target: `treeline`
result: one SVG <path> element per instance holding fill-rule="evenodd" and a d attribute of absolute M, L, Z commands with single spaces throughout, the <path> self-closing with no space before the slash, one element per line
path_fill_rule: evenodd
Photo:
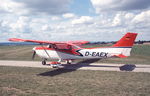
<path fill-rule="evenodd" d="M 139 44 L 150 43 L 150 41 L 140 40 L 138 41 L 136 41 L 135 44 Z"/>
<path fill-rule="evenodd" d="M 114 44 L 118 41 L 107 41 L 109 42 L 103 41 L 100 41 L 96 42 L 91 42 L 88 44 Z M 140 41 L 135 41 L 135 44 L 139 44 L 150 43 L 150 39 L 149 41 L 142 40 L 138 40 Z"/>

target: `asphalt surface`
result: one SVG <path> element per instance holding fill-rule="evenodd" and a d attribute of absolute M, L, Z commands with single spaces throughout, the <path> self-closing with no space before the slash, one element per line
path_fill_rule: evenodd
<path fill-rule="evenodd" d="M 82 70 L 95 70 L 110 71 L 123 71 L 138 72 L 146 72 L 150 73 L 150 65 L 140 64 L 132 65 L 134 64 L 116 64 L 100 63 L 79 63 L 75 64 L 61 64 L 63 65 L 59 68 L 69 69 Z M 39 62 L 35 61 L 14 61 L 0 60 L 0 66 L 10 66 L 25 67 L 30 67 L 45 68 L 50 68 L 52 67 L 48 64 L 46 65 L 42 65 L 41 62 L 37 61 Z"/>

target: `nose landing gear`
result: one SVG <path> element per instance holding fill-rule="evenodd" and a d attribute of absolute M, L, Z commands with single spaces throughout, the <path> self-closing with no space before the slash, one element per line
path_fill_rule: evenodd
<path fill-rule="evenodd" d="M 46 60 L 42 61 L 42 65 L 46 65 L 46 61 L 44 61 Z"/>
<path fill-rule="evenodd" d="M 46 65 L 46 59 L 43 59 L 42 64 L 42 65 Z"/>

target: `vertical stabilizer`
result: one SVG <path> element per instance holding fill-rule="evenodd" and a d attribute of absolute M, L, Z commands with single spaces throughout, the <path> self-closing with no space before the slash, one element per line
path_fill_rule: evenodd
<path fill-rule="evenodd" d="M 116 55 L 119 56 L 117 57 L 123 58 L 131 55 L 130 54 L 130 53 L 135 40 L 137 35 L 137 33 L 128 33 L 124 35 L 117 43 L 112 46 L 113 47 L 121 50 L 115 50 L 121 54 Z"/>
<path fill-rule="evenodd" d="M 114 47 L 132 47 L 136 38 L 137 34 L 138 33 L 128 33 L 122 37 L 117 43 L 112 46 Z"/>

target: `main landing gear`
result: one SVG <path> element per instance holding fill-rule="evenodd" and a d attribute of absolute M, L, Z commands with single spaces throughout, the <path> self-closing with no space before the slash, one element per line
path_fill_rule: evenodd
<path fill-rule="evenodd" d="M 60 62 L 62 61 L 60 59 L 58 62 L 54 61 L 55 62 L 51 62 L 49 63 L 52 68 L 60 68 L 61 64 Z M 46 65 L 46 60 L 48 59 L 43 59 L 42 64 L 42 65 Z"/>
<path fill-rule="evenodd" d="M 66 60 L 66 64 L 71 64 L 72 62 L 72 60 Z"/>
<path fill-rule="evenodd" d="M 50 62 L 50 66 L 53 68 L 60 68 L 61 65 L 63 65 L 59 62 Z"/>
<path fill-rule="evenodd" d="M 60 68 L 62 64 L 61 63 L 62 60 L 60 58 L 59 61 L 50 62 L 49 65 L 53 68 Z M 66 64 L 71 64 L 72 62 L 72 60 L 65 60 L 66 62 Z M 46 65 L 46 60 L 48 59 L 43 59 L 42 64 L 42 65 Z"/>

